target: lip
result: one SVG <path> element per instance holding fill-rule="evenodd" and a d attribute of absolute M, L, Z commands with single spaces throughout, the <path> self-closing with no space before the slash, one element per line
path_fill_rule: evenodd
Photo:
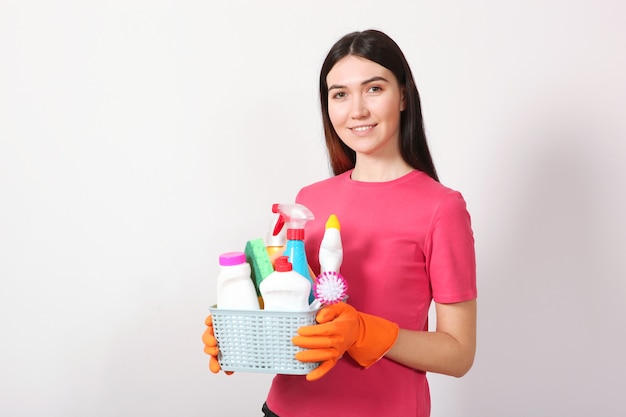
<path fill-rule="evenodd" d="M 357 134 L 366 134 L 372 131 L 376 126 L 376 124 L 368 124 L 366 125 L 362 125 L 349 127 L 348 129 L 354 133 Z"/>

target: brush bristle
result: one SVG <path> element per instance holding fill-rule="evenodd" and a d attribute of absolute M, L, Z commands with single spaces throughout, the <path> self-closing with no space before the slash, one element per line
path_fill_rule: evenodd
<path fill-rule="evenodd" d="M 319 275 L 314 285 L 314 294 L 316 299 L 325 305 L 337 303 L 346 297 L 348 288 L 347 283 L 341 274 L 333 271 L 329 272 L 325 272 Z"/>

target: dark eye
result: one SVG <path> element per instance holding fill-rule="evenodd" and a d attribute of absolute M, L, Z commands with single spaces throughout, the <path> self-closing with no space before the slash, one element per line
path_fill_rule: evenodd
<path fill-rule="evenodd" d="M 369 88 L 369 92 L 374 92 L 374 93 L 382 91 L 382 88 L 379 86 L 372 86 Z"/>
<path fill-rule="evenodd" d="M 337 99 L 341 99 L 346 97 L 346 93 L 344 92 L 336 92 L 332 97 L 332 98 Z"/>

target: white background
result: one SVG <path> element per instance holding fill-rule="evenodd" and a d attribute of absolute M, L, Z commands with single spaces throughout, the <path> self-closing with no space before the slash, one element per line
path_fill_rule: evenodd
<path fill-rule="evenodd" d="M 222 251 L 241 250 L 247 240 L 265 236 L 273 202 L 291 202 L 300 186 L 329 176 L 317 99 L 318 70 L 329 47 L 344 33 L 370 28 L 382 29 L 398 42 L 412 65 L 422 98 L 429 141 L 442 182 L 463 192 L 473 219 L 478 259 L 479 309 L 478 353 L 473 370 L 462 379 L 431 375 L 433 417 L 612 416 L 624 413 L 626 263 L 626 6 L 620 0 L 335 1 L 66 1 L 0 0 L 0 412 L 4 416 L 257 416 L 269 385 L 270 375 L 241 373 L 230 376 L 210 374 L 200 339 L 208 306 L 215 301 L 217 258 Z"/>

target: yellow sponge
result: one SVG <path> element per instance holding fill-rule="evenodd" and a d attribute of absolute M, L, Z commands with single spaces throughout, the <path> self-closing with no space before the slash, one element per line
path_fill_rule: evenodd
<path fill-rule="evenodd" d="M 275 270 L 272 265 L 264 243 L 263 239 L 259 238 L 251 240 L 246 243 L 245 252 L 247 262 L 251 265 L 251 271 L 252 279 L 255 284 L 257 295 L 260 295 L 259 286 L 262 281 Z"/>

